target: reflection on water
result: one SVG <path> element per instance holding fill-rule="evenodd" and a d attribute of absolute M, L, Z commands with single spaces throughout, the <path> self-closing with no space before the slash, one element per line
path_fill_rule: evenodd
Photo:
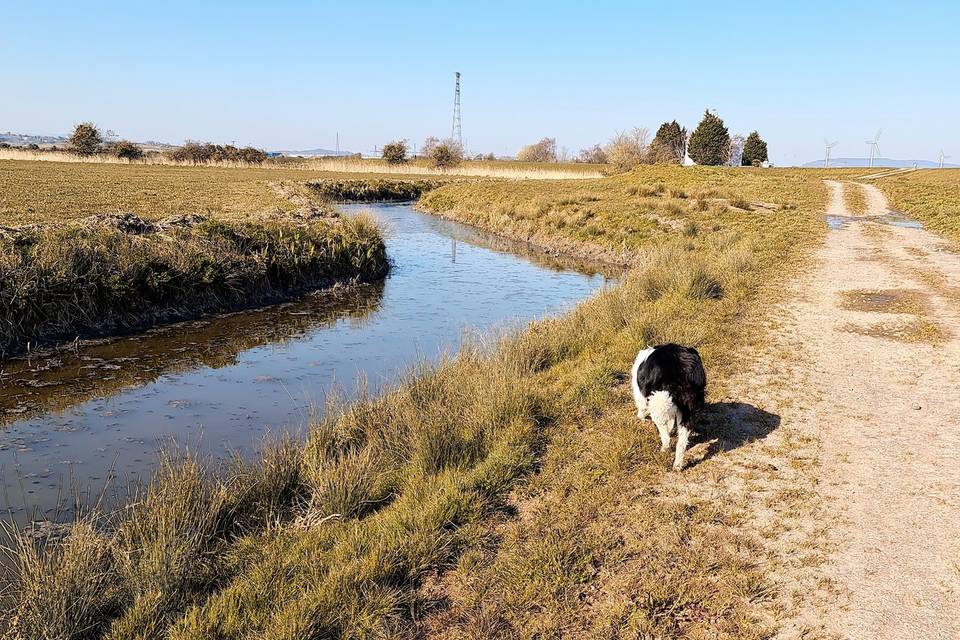
<path fill-rule="evenodd" d="M 118 474 L 118 484 L 150 471 L 160 448 L 174 438 L 220 457 L 230 453 L 249 454 L 269 431 L 300 430 L 334 385 L 351 395 L 361 375 L 375 388 L 391 381 L 398 372 L 420 358 L 435 359 L 441 352 L 455 350 L 465 327 L 484 330 L 567 309 L 602 285 L 606 278 L 598 266 L 571 262 L 466 227 L 419 214 L 406 205 L 345 206 L 345 210 L 372 209 L 387 229 L 387 246 L 394 268 L 385 283 L 344 290 L 258 310 L 221 315 L 111 340 L 95 341 L 39 357 L 3 362 L 0 380 L 0 468 L 3 485 L 0 508 L 9 509 L 20 523 L 38 514 L 70 516 L 69 505 L 60 510 L 64 486 L 85 495 L 99 492 L 112 472 Z"/>
<path fill-rule="evenodd" d="M 309 332 L 332 326 L 342 319 L 350 319 L 352 326 L 361 327 L 364 319 L 379 308 L 383 293 L 383 283 L 338 288 L 334 291 L 309 295 L 300 300 L 259 309 L 220 315 L 195 321 L 183 322 L 116 339 L 90 340 L 76 346 L 7 361 L 0 373 L 0 425 L 20 420 L 40 413 L 60 411 L 94 396 L 110 396 L 132 386 L 141 386 L 164 375 L 199 367 L 217 369 L 236 364 L 238 353 L 264 344 L 304 338 Z"/>

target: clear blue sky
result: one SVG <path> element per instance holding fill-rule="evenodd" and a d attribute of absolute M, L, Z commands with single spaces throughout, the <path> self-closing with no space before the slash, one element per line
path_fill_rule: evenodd
<path fill-rule="evenodd" d="M 960 159 L 960 67 L 956 37 L 960 11 L 958 2 L 681 2 L 474 2 L 285 2 L 0 2 L 0 131 L 60 134 L 85 119 L 132 139 L 234 141 L 270 149 L 332 147 L 338 130 L 343 148 L 364 151 L 398 136 L 419 143 L 428 135 L 449 136 L 454 70 L 463 72 L 463 130 L 469 151 L 514 153 L 520 145 L 548 135 L 572 152 L 639 125 L 655 130 L 661 121 L 675 118 L 692 128 L 707 107 L 715 110 L 735 133 L 757 129 L 768 141 L 774 163 L 791 164 L 821 157 L 823 136 L 841 140 L 833 156 L 865 156 L 865 141 L 882 126 L 881 152 L 886 157 L 934 159 L 941 147 Z"/>

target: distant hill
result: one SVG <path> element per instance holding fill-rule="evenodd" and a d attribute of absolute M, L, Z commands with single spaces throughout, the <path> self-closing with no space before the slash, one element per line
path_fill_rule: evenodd
<path fill-rule="evenodd" d="M 294 150 L 279 150 L 274 152 L 285 156 L 298 157 L 344 157 L 353 155 L 353 153 L 348 151 L 338 151 L 320 148 L 314 148 L 316 149 Z"/>
<path fill-rule="evenodd" d="M 875 158 L 873 164 L 873 168 L 910 168 L 916 166 L 920 168 L 937 168 L 940 164 L 938 162 L 926 160 L 902 160 L 887 158 Z M 836 168 L 849 167 L 861 167 L 866 168 L 870 166 L 868 158 L 831 158 L 830 163 L 830 167 Z M 823 167 L 823 159 L 804 163 L 802 167 Z M 960 168 L 960 165 L 945 163 L 943 168 Z"/>
<path fill-rule="evenodd" d="M 0 133 L 0 143 L 5 143 L 16 146 L 22 146 L 30 144 L 35 144 L 39 145 L 48 144 L 63 144 L 67 142 L 68 138 L 61 136 L 46 136 L 8 132 Z"/>

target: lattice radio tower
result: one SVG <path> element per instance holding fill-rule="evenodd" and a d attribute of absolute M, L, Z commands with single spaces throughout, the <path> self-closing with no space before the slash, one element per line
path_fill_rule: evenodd
<path fill-rule="evenodd" d="M 455 92 L 453 112 L 453 118 L 451 134 L 452 139 L 456 141 L 462 150 L 463 147 L 461 116 L 461 101 L 460 80 L 461 76 L 460 72 L 455 72 Z"/>

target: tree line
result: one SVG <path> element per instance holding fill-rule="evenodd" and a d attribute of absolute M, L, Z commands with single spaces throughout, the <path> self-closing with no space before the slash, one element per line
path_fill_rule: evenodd
<path fill-rule="evenodd" d="M 574 162 L 608 165 L 613 172 L 627 171 L 641 164 L 682 163 L 688 155 L 697 165 L 718 166 L 723 165 L 746 166 L 761 166 L 769 161 L 767 144 L 755 130 L 747 136 L 731 135 L 721 118 L 707 110 L 695 129 L 690 133 L 675 120 L 662 123 L 651 141 L 647 128 L 637 128 L 630 132 L 618 133 L 604 145 L 596 144 L 580 151 Z M 458 165 L 464 158 L 464 151 L 455 140 L 429 137 L 415 156 L 431 160 L 432 165 L 438 168 L 448 168 Z M 523 147 L 516 153 L 516 160 L 521 162 L 552 163 L 564 160 L 565 153 L 559 153 L 555 138 L 545 137 L 538 141 Z M 408 161 L 411 155 L 407 140 L 397 140 L 384 145 L 381 156 L 390 164 L 400 164 Z M 474 160 L 495 160 L 493 154 L 474 156 Z"/>
<path fill-rule="evenodd" d="M 200 164 L 215 162 L 241 162 L 249 164 L 262 164 L 268 156 L 265 151 L 250 146 L 240 147 L 203 142 L 188 141 L 183 145 L 162 153 L 170 161 Z M 76 125 L 68 141 L 68 150 L 81 156 L 108 155 L 132 161 L 143 159 L 148 154 L 141 145 L 125 140 L 107 141 L 94 123 L 84 122 Z M 159 156 L 161 152 L 153 152 Z"/>
<path fill-rule="evenodd" d="M 581 150 L 574 162 L 609 165 L 614 171 L 627 171 L 640 164 L 672 163 L 681 164 L 687 155 L 697 164 L 712 166 L 726 165 L 759 166 L 769 161 L 767 144 L 755 130 L 745 137 L 730 134 L 722 119 L 708 110 L 694 131 L 689 132 L 675 120 L 661 124 L 652 140 L 646 128 L 637 128 L 630 132 L 617 133 L 606 145 L 597 144 Z M 555 138 L 544 138 L 539 141 L 521 148 L 517 155 L 518 160 L 536 162 L 555 162 L 559 160 Z"/>

